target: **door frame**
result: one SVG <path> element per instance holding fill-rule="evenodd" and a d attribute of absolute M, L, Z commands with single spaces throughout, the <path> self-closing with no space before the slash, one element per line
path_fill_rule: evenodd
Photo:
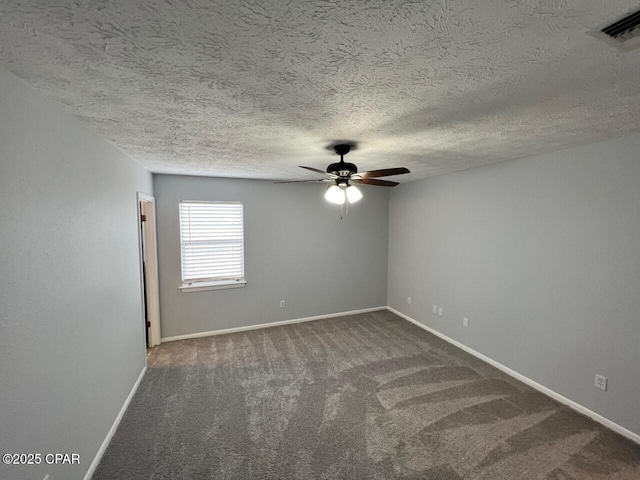
<path fill-rule="evenodd" d="M 149 348 L 161 344 L 159 294 L 156 223 L 155 197 L 137 191 L 137 209 L 138 215 L 137 219 L 139 242 L 139 261 L 142 302 L 142 318 L 144 326 L 145 313 L 150 324 L 149 329 Z M 144 213 L 146 217 L 146 221 L 142 223 L 141 218 L 143 211 L 140 204 L 144 204 Z M 143 260 L 147 270 L 143 274 Z M 146 279 L 146 306 L 145 301 L 145 277 Z"/>

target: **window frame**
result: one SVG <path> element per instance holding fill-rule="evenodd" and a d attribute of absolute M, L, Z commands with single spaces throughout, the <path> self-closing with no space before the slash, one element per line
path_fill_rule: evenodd
<path fill-rule="evenodd" d="M 181 282 L 178 288 L 184 292 L 193 292 L 209 290 L 223 289 L 244 287 L 247 283 L 246 279 L 245 264 L 245 236 L 244 213 L 244 203 L 237 201 L 214 201 L 192 200 L 180 200 L 178 203 L 178 213 L 180 253 L 180 272 Z M 183 269 L 184 257 L 181 208 L 183 204 L 210 204 L 241 205 L 242 223 L 242 240 L 241 244 L 242 250 L 242 278 L 227 278 L 205 277 L 187 280 L 183 280 Z"/>

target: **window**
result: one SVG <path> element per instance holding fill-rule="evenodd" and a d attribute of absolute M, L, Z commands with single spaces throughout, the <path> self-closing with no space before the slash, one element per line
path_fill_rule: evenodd
<path fill-rule="evenodd" d="M 199 290 L 219 288 L 229 288 L 246 284 L 244 277 L 244 243 L 243 220 L 243 205 L 238 202 L 207 202 L 181 201 L 179 209 L 181 250 L 182 290 Z"/>

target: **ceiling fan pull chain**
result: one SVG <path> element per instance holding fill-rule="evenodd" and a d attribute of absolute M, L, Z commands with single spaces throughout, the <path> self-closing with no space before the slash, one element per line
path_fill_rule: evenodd
<path fill-rule="evenodd" d="M 349 204 L 349 200 L 345 193 L 345 200 L 341 205 L 341 221 L 343 220 L 346 215 L 348 215 Z"/>

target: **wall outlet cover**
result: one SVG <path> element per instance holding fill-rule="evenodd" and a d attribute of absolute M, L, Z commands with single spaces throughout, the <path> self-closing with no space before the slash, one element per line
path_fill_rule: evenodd
<path fill-rule="evenodd" d="M 432 310 L 433 313 L 436 314 L 437 314 L 438 308 L 436 305 L 433 305 Z"/>
<path fill-rule="evenodd" d="M 412 300 L 410 296 L 408 297 L 407 298 L 407 304 L 409 304 L 409 306 L 412 302 Z"/>
<path fill-rule="evenodd" d="M 439 316 L 443 316 L 443 307 L 439 307 L 438 310 L 438 314 Z"/>
<path fill-rule="evenodd" d="M 285 300 L 281 300 L 280 303 L 280 308 L 285 308 L 286 304 Z"/>
<path fill-rule="evenodd" d="M 469 321 L 470 320 L 466 317 L 463 317 L 463 325 L 464 327 L 468 327 Z"/>
<path fill-rule="evenodd" d="M 607 382 L 607 377 L 601 376 L 603 375 L 596 374 L 595 377 L 595 383 L 594 383 L 596 387 L 604 391 L 608 390 L 607 389 L 607 385 L 608 381 Z"/>

